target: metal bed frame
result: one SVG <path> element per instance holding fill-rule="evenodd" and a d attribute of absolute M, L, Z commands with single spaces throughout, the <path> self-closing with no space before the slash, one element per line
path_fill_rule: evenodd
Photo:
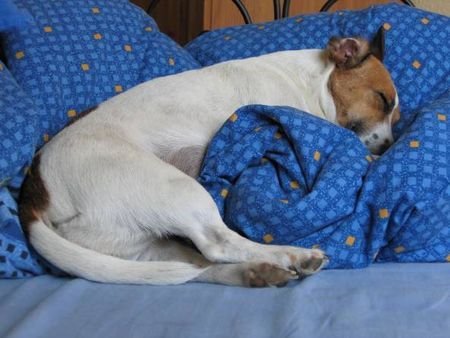
<path fill-rule="evenodd" d="M 288 17 L 290 10 L 291 0 L 285 0 L 282 7 L 280 0 L 273 0 L 274 12 L 274 18 L 275 20 Z M 244 20 L 245 24 L 249 24 L 253 23 L 252 18 L 242 0 L 232 0 L 238 9 Z M 329 10 L 338 0 L 327 0 L 321 8 L 319 12 L 325 12 Z M 147 9 L 147 13 L 151 14 L 157 5 L 161 0 L 151 0 L 149 5 Z M 413 1 L 409 0 L 400 0 L 405 4 L 412 7 L 415 7 Z"/>
<path fill-rule="evenodd" d="M 284 0 L 282 7 L 280 0 L 273 0 L 274 12 L 274 19 L 279 19 L 288 17 L 290 13 L 291 0 Z M 244 3 L 240 0 L 231 0 L 235 5 L 238 9 L 244 20 L 245 24 L 249 24 L 253 23 L 252 18 Z M 325 12 L 329 10 L 338 0 L 327 0 L 323 5 L 320 10 L 320 12 Z M 150 0 L 149 6 L 147 8 L 146 12 L 150 15 L 161 0 Z M 412 7 L 416 7 L 412 0 L 400 0 L 405 4 Z M 5 58 L 2 50 L 0 45 L 0 60 L 5 62 Z M 309 1 L 305 0 L 303 1 Z"/>

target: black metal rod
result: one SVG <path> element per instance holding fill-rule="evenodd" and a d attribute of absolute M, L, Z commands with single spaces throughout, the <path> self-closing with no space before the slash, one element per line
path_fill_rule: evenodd
<path fill-rule="evenodd" d="M 414 3 L 412 1 L 408 0 L 402 0 L 402 2 L 409 6 L 414 7 L 416 7 Z"/>
<path fill-rule="evenodd" d="M 280 0 L 273 0 L 274 8 L 274 15 L 275 19 L 285 18 L 289 16 L 290 7 L 291 1 L 289 0 L 285 0 L 283 4 L 283 8 L 281 13 L 281 7 Z M 252 19 L 246 7 L 241 0 L 233 0 L 233 2 L 238 8 L 246 24 L 252 24 Z M 321 8 L 319 12 L 325 12 L 329 10 L 338 0 L 327 0 Z M 150 0 L 150 3 L 147 9 L 147 13 L 151 14 L 154 9 L 158 4 L 161 0 Z M 416 7 L 412 0 L 400 0 L 405 4 L 412 7 Z"/>
<path fill-rule="evenodd" d="M 285 0 L 283 4 L 283 8 L 282 17 L 285 18 L 289 17 L 290 7 L 290 5 L 291 1 L 289 0 Z"/>
<path fill-rule="evenodd" d="M 280 19 L 281 17 L 281 5 L 279 0 L 273 0 L 274 12 L 274 16 L 275 20 Z"/>
<path fill-rule="evenodd" d="M 233 1 L 238 8 L 241 14 L 244 19 L 244 22 L 247 24 L 251 24 L 252 22 L 251 16 L 250 15 L 244 4 L 243 4 L 241 0 L 233 0 Z"/>
<path fill-rule="evenodd" d="M 325 3 L 320 10 L 320 12 L 325 12 L 329 10 L 338 0 L 329 0 L 325 2 Z M 414 7 L 415 7 L 415 4 L 410 0 L 400 0 L 405 4 L 409 6 Z"/>
<path fill-rule="evenodd" d="M 151 0 L 146 12 L 148 13 L 146 14 L 151 14 L 153 11 L 155 7 L 156 7 L 160 0 Z"/>
<path fill-rule="evenodd" d="M 327 0 L 320 10 L 320 12 L 325 12 L 329 10 L 338 0 Z"/>

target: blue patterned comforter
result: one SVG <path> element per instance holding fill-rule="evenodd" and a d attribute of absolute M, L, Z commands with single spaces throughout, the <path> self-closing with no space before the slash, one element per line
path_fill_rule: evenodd
<path fill-rule="evenodd" d="M 227 225 L 251 239 L 260 242 L 321 248 L 331 257 L 329 268 L 353 268 L 364 267 L 375 260 L 409 262 L 450 261 L 450 230 L 449 139 L 450 90 L 432 104 L 420 110 L 412 123 L 394 145 L 379 159 L 372 158 L 364 146 L 352 132 L 293 108 L 256 105 L 243 107 L 233 114 L 212 141 L 206 156 L 199 180 L 213 196 Z"/>

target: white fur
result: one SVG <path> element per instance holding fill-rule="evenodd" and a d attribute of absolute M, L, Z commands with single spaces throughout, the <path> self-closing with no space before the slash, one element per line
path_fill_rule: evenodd
<path fill-rule="evenodd" d="M 373 128 L 369 130 L 364 134 L 360 136 L 361 141 L 365 143 L 366 145 L 372 152 L 377 153 L 381 145 L 386 144 L 391 145 L 394 141 L 392 130 L 392 123 L 394 112 L 398 107 L 399 103 L 398 93 L 396 92 L 395 100 L 394 106 L 392 110 L 384 121 L 378 124 Z"/>
<path fill-rule="evenodd" d="M 326 261 L 322 251 L 254 243 L 229 230 L 223 222 L 211 197 L 193 178 L 198 173 L 202 158 L 208 143 L 227 118 L 239 107 L 249 104 L 259 104 L 293 106 L 335 123 L 336 110 L 328 89 L 328 79 L 334 67 L 320 50 L 280 52 L 249 59 L 227 62 L 201 69 L 156 79 L 137 86 L 103 103 L 93 112 L 59 133 L 41 152 L 41 174 L 50 196 L 50 205 L 30 228 L 30 241 L 40 254 L 58 267 L 75 275 L 102 282 L 147 283 L 166 284 L 197 280 L 243 285 L 242 271 L 254 265 L 245 262 L 267 262 L 286 269 L 292 266 L 306 273 L 318 271 Z M 165 240 L 170 234 L 189 238 L 203 255 L 188 247 Z M 308 270 L 307 265 L 316 259 L 322 260 L 322 264 Z"/>

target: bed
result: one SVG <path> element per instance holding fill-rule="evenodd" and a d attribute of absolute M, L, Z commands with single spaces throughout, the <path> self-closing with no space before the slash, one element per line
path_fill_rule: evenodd
<path fill-rule="evenodd" d="M 111 285 L 94 283 L 79 279 L 58 278 L 48 275 L 28 279 L 10 280 L 0 280 L 0 337 L 201 337 L 209 338 L 216 337 L 296 337 L 300 338 L 325 337 L 367 338 L 392 337 L 418 337 L 446 338 L 450 329 L 449 313 L 450 269 L 443 264 L 409 264 L 387 263 L 374 265 L 364 270 L 329 270 L 299 283 L 293 283 L 284 288 L 252 289 L 238 288 L 207 284 L 191 284 L 169 287 L 149 286 Z"/>
<path fill-rule="evenodd" d="M 61 336 L 130 337 L 374 337 L 447 337 L 450 327 L 448 316 L 450 308 L 450 205 L 448 126 L 450 107 L 449 18 L 398 4 L 371 7 L 365 10 L 302 15 L 266 23 L 227 28 L 206 33 L 182 48 L 159 31 L 155 22 L 141 10 L 124 0 L 77 0 L 62 6 L 42 0 L 15 0 L 19 12 L 13 21 L 3 21 L 1 40 L 5 62 L 0 64 L 0 117 L 2 141 L 0 145 L 0 279 L 0 337 L 57 337 Z M 290 49 L 323 48 L 331 35 L 362 35 L 370 38 L 381 25 L 388 33 L 386 64 L 399 90 L 403 116 L 395 131 L 398 143 L 382 160 L 369 167 L 379 176 L 386 179 L 386 167 L 396 173 L 378 188 L 392 205 L 411 203 L 407 208 L 374 208 L 372 213 L 382 219 L 376 232 L 356 236 L 345 233 L 336 237 L 341 244 L 332 259 L 337 264 L 319 274 L 283 288 L 247 289 L 197 283 L 175 286 L 140 286 L 100 284 L 66 276 L 39 257 L 26 242 L 17 215 L 17 199 L 21 183 L 35 151 L 49 140 L 66 124 L 91 107 L 143 81 L 224 61 Z M 404 188 L 405 195 L 396 195 L 389 182 Z M 358 239 L 366 235 L 372 245 L 360 245 Z M 422 151 L 420 158 L 414 157 L 418 147 Z M 242 3 L 235 1 L 246 16 Z M 430 139 L 440 140 L 436 145 Z"/>

